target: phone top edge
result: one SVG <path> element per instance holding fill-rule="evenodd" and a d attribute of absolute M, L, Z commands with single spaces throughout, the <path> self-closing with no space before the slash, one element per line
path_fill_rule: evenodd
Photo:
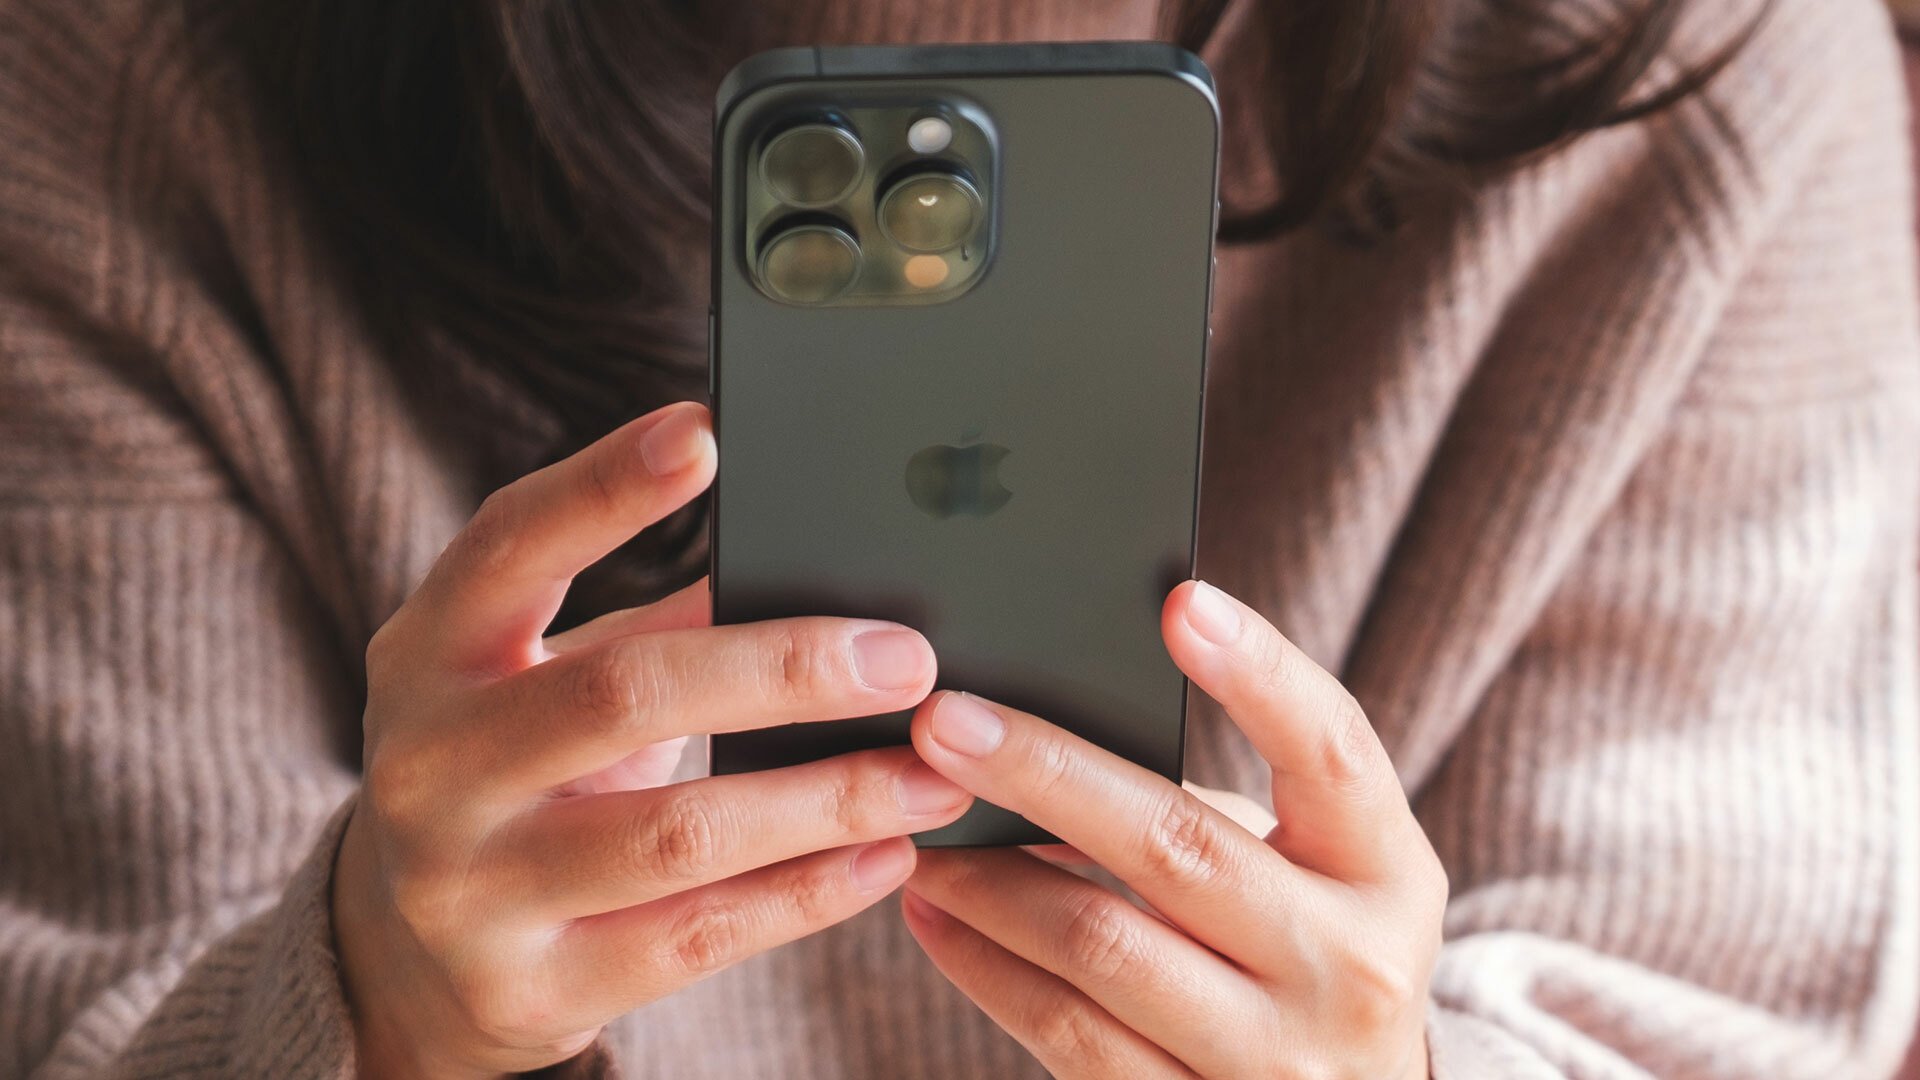
<path fill-rule="evenodd" d="M 714 130 L 717 136 L 734 106 L 757 90 L 782 83 L 815 78 L 848 79 L 920 77 L 1010 77 L 1053 74 L 1158 74 L 1185 80 L 1204 96 L 1217 117 L 1220 110 L 1212 72 L 1201 58 L 1176 44 L 1154 41 L 1114 41 L 1108 42 L 822 46 L 783 47 L 756 54 L 740 62 L 723 79 L 715 95 Z"/>
<path fill-rule="evenodd" d="M 728 112 L 741 99 L 756 90 L 783 82 L 816 77 L 820 74 L 819 48 L 806 46 L 789 46 L 764 51 L 748 57 L 737 64 L 724 76 L 716 92 L 714 114 L 714 131 L 719 131 Z"/>

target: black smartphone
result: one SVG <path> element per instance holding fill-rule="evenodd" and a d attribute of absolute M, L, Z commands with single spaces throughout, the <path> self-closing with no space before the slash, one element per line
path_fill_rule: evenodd
<path fill-rule="evenodd" d="M 711 387 L 719 455 L 713 514 L 711 584 L 716 624 L 820 614 L 895 620 L 924 632 L 939 659 L 939 682 L 1030 711 L 1178 782 L 1181 775 L 1187 682 L 1166 654 L 1158 626 L 1166 592 L 1192 573 L 1217 193 L 1220 118 L 1210 73 L 1190 52 L 1156 42 L 1098 44 L 788 48 L 748 59 L 723 82 L 716 107 Z M 907 713 L 712 736 L 714 773 L 762 770 L 907 740 Z M 922 845 L 1025 845 L 1054 839 L 1013 813 L 981 802 L 955 823 L 917 836 Z"/>

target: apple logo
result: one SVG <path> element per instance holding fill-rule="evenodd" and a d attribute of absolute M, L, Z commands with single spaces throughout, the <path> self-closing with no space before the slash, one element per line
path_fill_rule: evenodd
<path fill-rule="evenodd" d="M 933 445 L 918 452 L 909 460 L 906 472 L 906 487 L 910 498 L 918 508 L 933 518 L 944 519 L 959 516 L 984 517 L 1000 510 L 1014 495 L 1001 483 L 998 472 L 1001 462 L 1011 453 L 1007 447 L 986 443 L 972 443 L 967 445 Z"/>

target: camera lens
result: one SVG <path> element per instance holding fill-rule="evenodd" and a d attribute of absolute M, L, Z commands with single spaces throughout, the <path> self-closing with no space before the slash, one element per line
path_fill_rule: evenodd
<path fill-rule="evenodd" d="M 844 230 L 830 225 L 810 224 L 787 229 L 765 244 L 759 262 L 761 280 L 776 296 L 793 303 L 809 304 L 826 302 L 844 293 L 858 275 L 861 257 L 857 242 Z"/>
<path fill-rule="evenodd" d="M 915 252 L 942 252 L 959 245 L 973 233 L 981 204 L 977 190 L 962 177 L 946 173 L 921 173 L 898 182 L 885 195 L 879 207 L 879 222 L 884 233 L 902 247 Z"/>
<path fill-rule="evenodd" d="M 761 159 L 764 180 L 768 190 L 785 203 L 802 208 L 817 208 L 833 204 L 848 196 L 861 177 L 864 157 L 861 146 L 851 133 L 831 124 L 808 124 L 788 129 L 775 136 L 767 146 Z"/>

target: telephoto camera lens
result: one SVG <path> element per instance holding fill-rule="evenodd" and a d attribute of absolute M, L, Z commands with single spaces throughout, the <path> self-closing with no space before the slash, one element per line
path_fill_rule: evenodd
<path fill-rule="evenodd" d="M 973 234 L 981 205 L 979 194 L 964 178 L 946 173 L 923 173 L 903 179 L 889 190 L 879 206 L 879 223 L 885 234 L 901 247 L 911 251 L 930 253 L 947 251 L 961 244 Z"/>
<path fill-rule="evenodd" d="M 762 169 L 766 187 L 775 197 L 792 206 L 803 208 L 818 208 L 835 204 L 849 195 L 861 178 L 864 161 L 863 148 L 850 132 L 830 124 L 807 124 L 786 130 L 773 138 L 762 155 Z"/>
<path fill-rule="evenodd" d="M 796 304 L 816 304 L 830 301 L 846 291 L 858 276 L 861 260 L 859 245 L 846 231 L 830 225 L 812 224 L 790 228 L 770 240 L 763 248 L 760 258 L 760 276 L 767 288 L 780 298 Z"/>

